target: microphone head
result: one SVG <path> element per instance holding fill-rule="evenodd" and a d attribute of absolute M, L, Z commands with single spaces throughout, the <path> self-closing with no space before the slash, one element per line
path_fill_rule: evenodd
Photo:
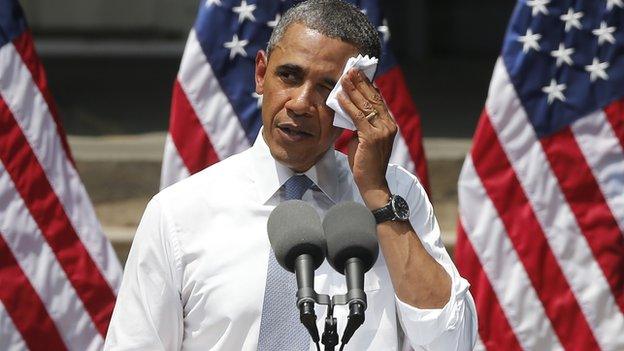
<path fill-rule="evenodd" d="M 323 221 L 323 225 L 327 247 L 327 259 L 331 266 L 340 273 L 344 274 L 345 263 L 349 258 L 356 257 L 362 260 L 363 266 L 362 268 L 365 273 L 373 266 L 377 259 L 379 250 L 376 232 L 376 222 L 372 213 L 368 208 L 361 204 L 353 202 L 343 202 L 332 207 L 327 213 Z"/>
<path fill-rule="evenodd" d="M 320 266 L 325 258 L 326 245 L 321 222 L 319 215 L 313 207 L 305 202 L 300 200 L 289 200 L 279 204 L 272 212 L 269 217 L 267 225 L 269 240 L 277 261 L 282 267 L 291 272 L 294 272 L 295 259 L 302 254 L 309 254 L 313 257 L 314 267 L 316 269 Z"/>

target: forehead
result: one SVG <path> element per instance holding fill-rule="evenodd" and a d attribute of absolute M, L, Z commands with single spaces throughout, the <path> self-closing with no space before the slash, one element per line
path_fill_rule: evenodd
<path fill-rule="evenodd" d="M 317 71 L 333 75 L 340 75 L 347 60 L 351 57 L 357 56 L 359 50 L 353 45 L 340 40 L 328 37 L 313 29 L 311 29 L 300 23 L 294 23 L 288 27 L 280 40 L 275 46 L 272 52 L 269 61 L 269 65 L 283 65 L 288 64 L 300 66 L 305 70 Z"/>

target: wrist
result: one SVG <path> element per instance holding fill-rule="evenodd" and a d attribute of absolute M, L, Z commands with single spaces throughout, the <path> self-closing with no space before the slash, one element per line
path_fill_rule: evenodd
<path fill-rule="evenodd" d="M 390 200 L 391 195 L 389 190 L 387 186 L 371 189 L 369 189 L 361 192 L 362 197 L 366 206 L 371 210 L 375 210 L 380 208 L 386 205 Z"/>

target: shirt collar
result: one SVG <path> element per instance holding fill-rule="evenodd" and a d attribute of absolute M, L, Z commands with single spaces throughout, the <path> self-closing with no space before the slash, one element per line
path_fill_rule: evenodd
<path fill-rule="evenodd" d="M 262 135 L 263 129 L 262 127 L 252 147 L 252 164 L 253 174 L 252 179 L 255 184 L 262 203 L 266 203 L 287 180 L 296 173 L 292 170 L 274 159 L 271 154 L 269 148 Z M 326 152 L 324 156 L 312 167 L 303 174 L 309 177 L 318 188 L 335 203 L 338 186 L 338 164 L 333 148 Z"/>

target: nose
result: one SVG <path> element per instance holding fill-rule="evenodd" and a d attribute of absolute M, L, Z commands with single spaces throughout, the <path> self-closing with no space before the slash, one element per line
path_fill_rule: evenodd
<path fill-rule="evenodd" d="M 296 115 L 307 116 L 311 116 L 314 110 L 314 91 L 308 84 L 303 84 L 295 88 L 292 88 L 292 92 L 289 100 L 286 102 L 285 107 L 288 111 Z"/>

